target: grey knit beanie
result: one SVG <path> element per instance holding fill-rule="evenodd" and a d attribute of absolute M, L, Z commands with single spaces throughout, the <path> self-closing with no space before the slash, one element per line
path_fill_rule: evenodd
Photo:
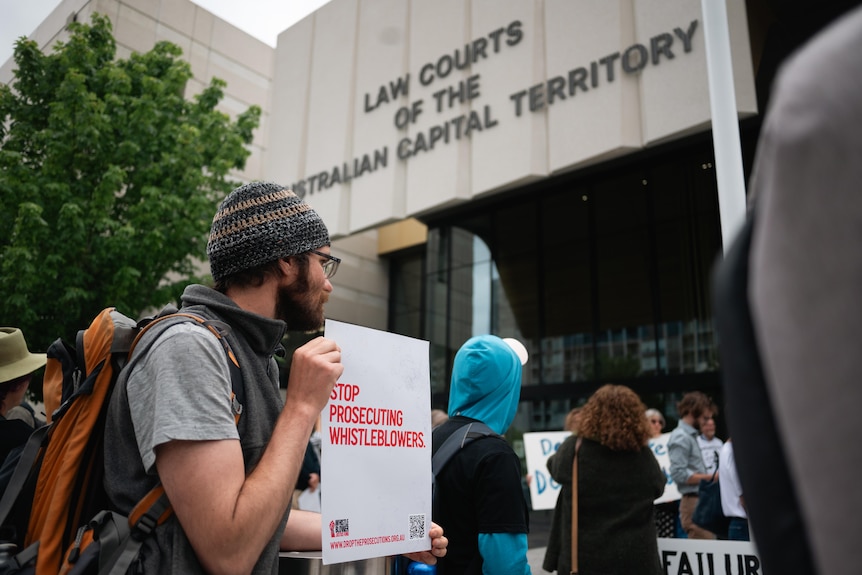
<path fill-rule="evenodd" d="M 327 228 L 318 214 L 292 191 L 277 184 L 266 182 L 252 182 L 236 189 L 224 199 L 214 217 L 207 248 L 212 277 L 216 281 L 235 273 L 262 265 L 278 259 L 303 253 L 330 244 Z"/>

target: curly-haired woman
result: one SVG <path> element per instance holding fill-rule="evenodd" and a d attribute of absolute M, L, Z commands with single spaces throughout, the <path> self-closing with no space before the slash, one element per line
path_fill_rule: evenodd
<path fill-rule="evenodd" d="M 656 530 L 653 515 L 653 501 L 662 494 L 666 479 L 648 445 L 651 430 L 646 417 L 644 404 L 630 388 L 619 385 L 605 385 L 595 392 L 581 411 L 579 433 L 582 440 L 578 453 L 578 561 L 580 575 L 615 573 L 637 573 L 643 575 L 657 575 L 662 573 L 657 550 Z M 555 511 L 548 546 L 543 564 L 545 570 L 568 574 L 571 567 L 572 466 L 578 437 L 573 435 L 566 439 L 557 452 L 548 459 L 547 466 L 552 478 L 562 486 Z"/>

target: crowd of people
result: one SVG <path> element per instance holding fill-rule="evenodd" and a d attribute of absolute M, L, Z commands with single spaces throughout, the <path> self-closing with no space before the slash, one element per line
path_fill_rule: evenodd
<path fill-rule="evenodd" d="M 542 568 L 550 572 L 567 573 L 572 569 L 573 497 L 577 491 L 577 562 L 581 573 L 662 573 L 657 546 L 658 537 L 716 539 L 716 535 L 692 522 L 700 481 L 726 476 L 727 489 L 722 489 L 723 508 L 733 527 L 720 538 L 749 541 L 744 501 L 735 471 L 731 441 L 724 442 L 715 435 L 718 407 L 709 396 L 697 391 L 684 394 L 678 403 L 678 424 L 667 441 L 671 474 L 682 497 L 655 506 L 668 481 L 649 443 L 664 434 L 665 418 L 656 408 L 647 408 L 632 388 L 609 384 L 598 389 L 583 406 L 574 408 L 565 416 L 564 429 L 572 433 L 547 460 L 548 474 L 560 485 Z M 472 422 L 491 424 L 499 441 L 478 441 L 469 445 L 438 475 L 434 517 L 449 527 L 450 553 L 438 563 L 438 573 L 484 573 L 521 574 L 528 572 L 526 536 L 530 519 L 517 482 L 521 475 L 520 461 L 501 437 L 512 422 L 520 389 L 520 367 L 498 337 L 484 336 L 465 343 L 456 356 L 450 391 L 450 412 L 432 411 L 435 453 L 446 439 Z M 573 464 L 578 457 L 578 479 L 573 485 Z"/>
<path fill-rule="evenodd" d="M 636 571 L 640 573 L 661 573 L 655 539 L 662 534 L 657 519 L 663 508 L 652 504 L 664 491 L 666 479 L 648 443 L 662 433 L 665 421 L 659 410 L 647 409 L 634 391 L 623 385 L 604 385 L 585 404 L 568 412 L 564 426 L 572 434 L 548 461 L 548 471 L 561 487 L 543 566 L 546 571 L 568 572 L 572 566 L 572 499 L 578 490 L 578 559 L 584 572 Z M 439 448 L 446 438 L 471 423 L 481 422 L 492 427 L 496 440 L 476 442 L 461 451 L 455 461 L 438 476 L 434 507 L 434 521 L 450 526 L 446 534 L 453 547 L 437 547 L 437 556 L 415 557 L 438 562 L 439 573 L 484 572 L 530 574 L 526 556 L 530 514 L 520 486 L 520 461 L 503 436 L 514 418 L 520 395 L 522 361 L 505 340 L 490 335 L 472 338 L 456 353 L 450 390 L 449 414 L 437 409 L 433 413 L 433 449 Z M 715 536 L 692 523 L 691 514 L 697 499 L 697 482 L 715 475 L 728 476 L 728 497 L 722 496 L 728 515 L 733 517 L 732 538 L 748 539 L 748 529 L 730 443 L 714 437 L 716 405 L 702 392 L 684 394 L 678 405 L 679 423 L 668 442 L 671 465 L 670 471 L 684 499 L 675 507 L 688 538 L 711 538 Z M 0 329 L 0 425 L 4 458 L 25 442 L 36 425 L 22 406 L 32 373 L 45 365 L 45 354 L 30 353 L 19 329 Z M 319 447 L 313 432 L 303 451 L 295 488 L 316 490 L 320 482 Z M 577 451 L 579 475 L 575 488 L 571 480 Z M 296 498 L 287 504 L 297 513 Z M 447 541 L 437 531 L 435 541 Z M 302 539 L 309 546 L 310 531 Z"/>

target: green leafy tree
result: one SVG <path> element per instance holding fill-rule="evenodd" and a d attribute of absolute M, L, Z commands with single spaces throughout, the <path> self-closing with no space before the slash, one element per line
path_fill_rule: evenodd
<path fill-rule="evenodd" d="M 161 41 L 149 52 L 118 61 L 110 21 L 95 14 L 90 25 L 71 23 L 69 41 L 58 44 L 51 54 L 43 54 L 35 43 L 22 38 L 16 44 L 14 56 L 18 68 L 11 86 L 0 85 L 0 324 L 21 327 L 32 348 L 44 350 L 57 337 L 71 338 L 105 306 L 112 305 L 133 318 L 144 310 L 176 300 L 183 286 L 194 278 L 196 263 L 205 257 L 206 237 L 218 202 L 237 184 L 228 179 L 230 170 L 244 168 L 252 133 L 259 123 L 260 109 L 254 105 L 234 120 L 216 109 L 226 84 L 217 79 L 190 101 L 182 97 L 192 73 L 178 46 Z"/>

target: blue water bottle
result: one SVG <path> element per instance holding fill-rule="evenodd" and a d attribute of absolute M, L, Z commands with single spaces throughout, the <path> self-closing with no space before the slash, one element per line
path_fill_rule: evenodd
<path fill-rule="evenodd" d="M 407 575 L 435 575 L 437 572 L 436 566 L 423 563 L 419 562 L 413 562 L 408 566 L 407 571 Z"/>

